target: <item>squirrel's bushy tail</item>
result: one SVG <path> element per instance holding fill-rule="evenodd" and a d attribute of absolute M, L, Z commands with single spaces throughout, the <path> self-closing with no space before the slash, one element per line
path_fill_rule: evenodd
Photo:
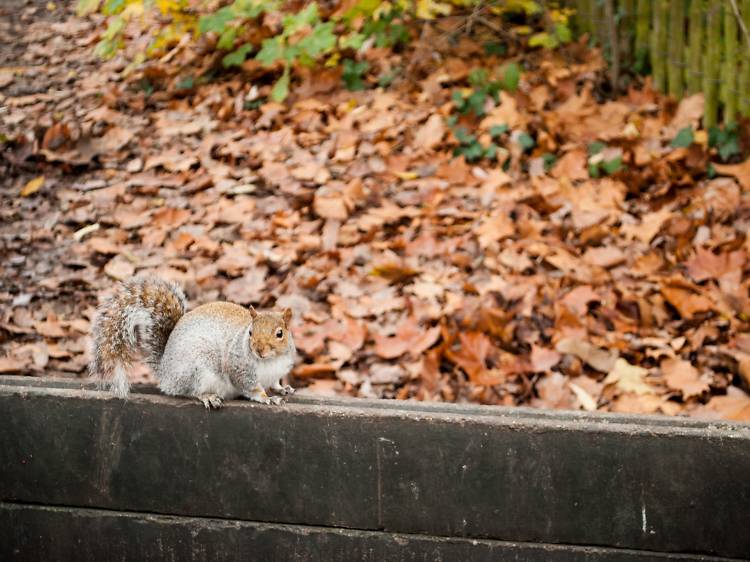
<path fill-rule="evenodd" d="M 159 363 L 171 331 L 186 311 L 186 297 L 176 284 L 152 277 L 138 277 L 121 284 L 115 292 L 100 305 L 92 327 L 93 343 L 93 358 L 90 368 L 90 373 L 110 382 L 111 391 L 122 399 L 128 395 L 129 389 L 127 370 L 140 355 L 155 371 Z"/>

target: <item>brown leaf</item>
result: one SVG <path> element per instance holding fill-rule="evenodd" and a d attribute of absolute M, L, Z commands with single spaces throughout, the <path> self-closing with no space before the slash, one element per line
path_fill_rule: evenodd
<path fill-rule="evenodd" d="M 739 164 L 722 164 L 714 163 L 712 164 L 717 173 L 735 177 L 742 187 L 746 190 L 750 189 L 750 158 Z"/>
<path fill-rule="evenodd" d="M 444 119 L 442 115 L 435 113 L 416 131 L 414 139 L 414 144 L 419 147 L 430 150 L 440 144 L 445 134 L 445 130 Z"/>
<path fill-rule="evenodd" d="M 105 265 L 104 270 L 107 275 L 119 281 L 123 281 L 133 276 L 135 272 L 135 267 L 132 262 L 120 256 L 116 256 Z"/>
<path fill-rule="evenodd" d="M 656 394 L 656 389 L 644 380 L 649 370 L 628 363 L 625 359 L 619 358 L 612 369 L 604 380 L 604 384 L 616 384 L 617 387 L 624 392 L 631 392 L 639 395 L 648 394 Z"/>
<path fill-rule="evenodd" d="M 301 364 L 296 367 L 293 372 L 293 376 L 300 378 L 311 378 L 326 377 L 335 374 L 336 370 L 336 367 L 330 364 L 320 363 L 313 363 L 311 364 Z"/>
<path fill-rule="evenodd" d="M 661 288 L 661 293 L 665 299 L 676 309 L 682 318 L 691 319 L 697 314 L 709 311 L 714 308 L 714 303 L 708 298 L 686 288 L 671 286 L 667 286 Z"/>
<path fill-rule="evenodd" d="M 493 346 L 489 338 L 484 334 L 480 332 L 468 332 L 459 334 L 460 347 L 458 351 L 446 350 L 446 355 L 453 362 L 460 366 L 473 382 L 478 379 L 487 369 L 486 361 L 489 353 Z"/>
<path fill-rule="evenodd" d="M 588 342 L 578 339 L 568 338 L 559 341 L 556 346 L 556 350 L 561 353 L 568 353 L 576 356 L 595 369 L 602 372 L 609 372 L 614 368 L 619 355 L 616 351 L 612 351 L 597 347 Z"/>
<path fill-rule="evenodd" d="M 426 330 L 422 329 L 414 317 L 409 317 L 399 325 L 394 336 L 384 337 L 378 334 L 374 334 L 375 346 L 375 353 L 379 356 L 386 359 L 391 359 L 399 357 L 405 353 L 409 352 L 415 357 L 420 355 L 426 350 L 436 343 L 440 335 L 440 330 L 439 326 L 433 327 Z"/>
<path fill-rule="evenodd" d="M 533 372 L 548 372 L 553 367 L 558 364 L 561 359 L 561 355 L 556 351 L 551 349 L 540 347 L 533 344 L 530 356 L 530 365 Z"/>
<path fill-rule="evenodd" d="M 716 255 L 709 250 L 702 247 L 698 247 L 694 256 L 685 263 L 688 272 L 693 279 L 697 282 L 713 279 L 717 280 L 729 273 L 740 271 L 743 269 L 746 259 L 746 253 L 742 250 L 724 253 Z"/>
<path fill-rule="evenodd" d="M 14 358 L 6 357 L 0 357 L 0 373 L 20 373 L 27 369 L 27 364 L 24 362 Z"/>
<path fill-rule="evenodd" d="M 709 389 L 708 383 L 700 379 L 700 374 L 696 368 L 688 362 L 678 358 L 669 358 L 662 361 L 660 366 L 668 387 L 674 390 L 681 392 L 685 399 L 701 395 Z"/>

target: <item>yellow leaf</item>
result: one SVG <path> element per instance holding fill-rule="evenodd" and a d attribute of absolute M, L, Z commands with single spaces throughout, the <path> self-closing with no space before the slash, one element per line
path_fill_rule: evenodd
<path fill-rule="evenodd" d="M 21 190 L 20 195 L 23 197 L 27 197 L 37 192 L 43 185 L 45 180 L 45 176 L 40 176 L 29 181 Z"/>
<path fill-rule="evenodd" d="M 395 175 L 401 179 L 406 181 L 407 180 L 413 180 L 418 178 L 419 176 L 416 172 L 412 172 L 406 171 L 408 172 L 395 172 Z"/>
<path fill-rule="evenodd" d="M 437 2 L 433 0 L 417 0 L 416 12 L 417 17 L 421 19 L 434 19 L 436 15 L 450 15 L 452 8 L 449 4 L 442 2 Z"/>

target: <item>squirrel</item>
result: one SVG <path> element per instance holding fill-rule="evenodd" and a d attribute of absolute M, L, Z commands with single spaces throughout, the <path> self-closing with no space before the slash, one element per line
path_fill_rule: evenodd
<path fill-rule="evenodd" d="M 158 378 L 160 390 L 167 395 L 195 397 L 208 409 L 221 407 L 223 401 L 241 396 L 256 402 L 280 404 L 283 396 L 291 395 L 295 389 L 280 382 L 292 369 L 297 354 L 290 328 L 292 310 L 287 308 L 280 312 L 267 311 L 259 312 L 230 302 L 211 302 L 186 313 L 187 301 L 183 292 L 176 284 L 154 277 L 137 277 L 120 284 L 116 291 L 100 305 L 92 325 L 93 347 L 90 374 L 100 380 L 108 380 L 111 392 L 118 397 L 127 398 L 129 392 L 128 369 L 140 354 Z M 269 398 L 267 389 L 274 390 L 277 394 Z"/>

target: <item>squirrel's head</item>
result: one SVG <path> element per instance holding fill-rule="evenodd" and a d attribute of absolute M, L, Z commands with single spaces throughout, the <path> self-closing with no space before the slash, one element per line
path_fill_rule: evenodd
<path fill-rule="evenodd" d="M 292 312 L 288 307 L 281 312 L 274 312 L 270 311 L 258 312 L 251 306 L 249 310 L 253 319 L 250 337 L 251 348 L 262 359 L 270 359 L 288 353 L 290 337 L 289 331 Z"/>

